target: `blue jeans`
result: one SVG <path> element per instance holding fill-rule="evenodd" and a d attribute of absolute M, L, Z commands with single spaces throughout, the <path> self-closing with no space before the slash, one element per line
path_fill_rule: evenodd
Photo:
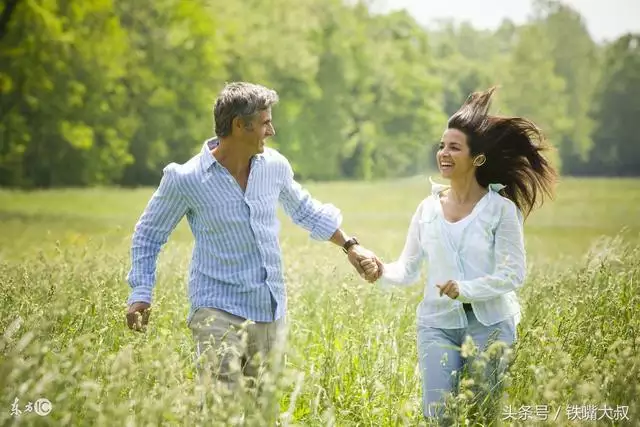
<path fill-rule="evenodd" d="M 468 327 L 457 329 L 446 329 L 418 326 L 418 348 L 419 364 L 422 377 L 423 413 L 426 418 L 436 419 L 442 417 L 444 410 L 444 399 L 447 394 L 456 390 L 459 382 L 460 374 L 469 360 L 462 357 L 460 349 L 467 336 L 471 337 L 474 343 L 481 351 L 487 348 L 492 342 L 499 340 L 510 346 L 516 341 L 516 327 L 515 320 L 511 318 L 490 326 L 485 326 L 478 321 L 472 311 L 467 311 Z M 499 374 L 503 373 L 506 367 L 503 361 L 498 361 L 490 376 L 496 378 L 496 369 L 500 370 Z"/>

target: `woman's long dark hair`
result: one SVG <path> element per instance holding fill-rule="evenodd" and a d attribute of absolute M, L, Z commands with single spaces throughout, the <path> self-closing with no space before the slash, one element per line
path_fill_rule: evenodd
<path fill-rule="evenodd" d="M 545 197 L 552 198 L 557 175 L 555 170 L 541 152 L 551 149 L 539 128 L 530 120 L 520 117 L 504 117 L 489 115 L 488 111 L 495 88 L 471 94 L 461 108 L 449 118 L 448 127 L 459 130 L 466 134 L 472 158 L 483 153 L 486 158 L 485 163 L 476 169 L 476 178 L 479 184 L 485 187 L 492 183 L 499 183 L 506 186 L 500 193 L 513 201 L 526 218 L 535 207 L 543 205 Z"/>

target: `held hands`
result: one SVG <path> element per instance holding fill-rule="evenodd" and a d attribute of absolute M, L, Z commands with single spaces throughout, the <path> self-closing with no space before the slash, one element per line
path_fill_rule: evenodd
<path fill-rule="evenodd" d="M 459 295 L 459 288 L 458 284 L 454 281 L 450 280 L 445 283 L 446 284 L 440 285 L 436 285 L 440 290 L 439 295 L 440 293 L 440 296 L 446 295 L 452 299 L 456 299 Z"/>
<path fill-rule="evenodd" d="M 348 257 L 350 262 L 362 277 L 369 282 L 372 283 L 379 279 L 383 271 L 383 266 L 381 261 L 373 252 L 359 245 L 355 245 L 348 249 Z"/>

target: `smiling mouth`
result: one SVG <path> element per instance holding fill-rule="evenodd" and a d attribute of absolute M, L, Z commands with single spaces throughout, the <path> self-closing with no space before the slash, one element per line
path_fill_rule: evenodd
<path fill-rule="evenodd" d="M 445 168 L 453 167 L 453 163 L 445 162 L 441 162 L 440 165 L 440 167 Z"/>

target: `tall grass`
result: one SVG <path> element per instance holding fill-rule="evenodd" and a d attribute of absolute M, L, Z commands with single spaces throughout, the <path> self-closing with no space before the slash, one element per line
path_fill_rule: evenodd
<path fill-rule="evenodd" d="M 420 382 L 416 351 L 415 308 L 421 297 L 421 285 L 386 292 L 359 280 L 339 251 L 326 244 L 309 242 L 305 234 L 284 222 L 283 241 L 289 299 L 287 357 L 284 369 L 269 380 L 259 403 L 250 395 L 224 399 L 196 381 L 193 341 L 185 322 L 188 308 L 185 287 L 191 243 L 183 224 L 161 255 L 151 321 L 146 333 L 133 333 L 126 328 L 124 316 L 128 288 L 124 280 L 129 265 L 128 252 L 130 230 L 149 193 L 106 190 L 104 210 L 82 208 L 85 197 L 81 190 L 59 206 L 49 194 L 32 196 L 27 204 L 22 194 L 0 193 L 0 223 L 3 229 L 0 245 L 0 425 L 264 425 L 275 411 L 282 425 L 326 426 L 362 426 L 421 425 Z M 595 238 L 601 235 L 616 236 L 623 224 L 614 222 L 628 206 L 612 207 L 606 218 L 590 218 L 577 194 L 585 184 L 578 182 L 565 199 L 559 198 L 557 212 L 576 212 L 575 224 L 560 215 L 563 227 L 553 221 L 554 213 L 547 210 L 532 219 L 527 235 L 531 265 L 527 282 L 521 293 L 523 316 L 504 391 L 493 419 L 494 424 L 531 425 L 536 414 L 548 410 L 548 425 L 579 425 L 586 422 L 588 410 L 604 417 L 591 425 L 640 425 L 640 389 L 640 254 L 635 223 L 617 238 Z M 334 201 L 345 211 L 346 227 L 387 259 L 395 257 L 402 246 L 408 220 L 423 191 L 422 184 L 404 182 L 396 188 L 392 183 L 378 184 L 389 188 L 360 204 L 357 195 L 377 187 L 366 184 L 319 185 L 312 189 L 321 199 Z M 490 425 L 489 413 L 473 403 L 479 379 L 468 378 L 448 408 L 460 425 Z M 45 416 L 24 412 L 26 403 L 45 397 L 52 402 L 52 412 Z M 395 204 L 386 201 L 393 188 L 408 190 Z M 20 416 L 10 413 L 16 397 L 23 412 Z M 621 406 L 627 407 L 626 420 L 609 420 L 607 416 L 622 418 Z M 577 408 L 583 409 L 582 420 L 574 419 Z M 577 237 L 573 243 L 567 236 L 573 228 Z M 611 233 L 601 228 L 608 218 Z M 604 404 L 619 411 L 604 413 Z M 377 214 L 374 205 L 386 207 Z"/>

